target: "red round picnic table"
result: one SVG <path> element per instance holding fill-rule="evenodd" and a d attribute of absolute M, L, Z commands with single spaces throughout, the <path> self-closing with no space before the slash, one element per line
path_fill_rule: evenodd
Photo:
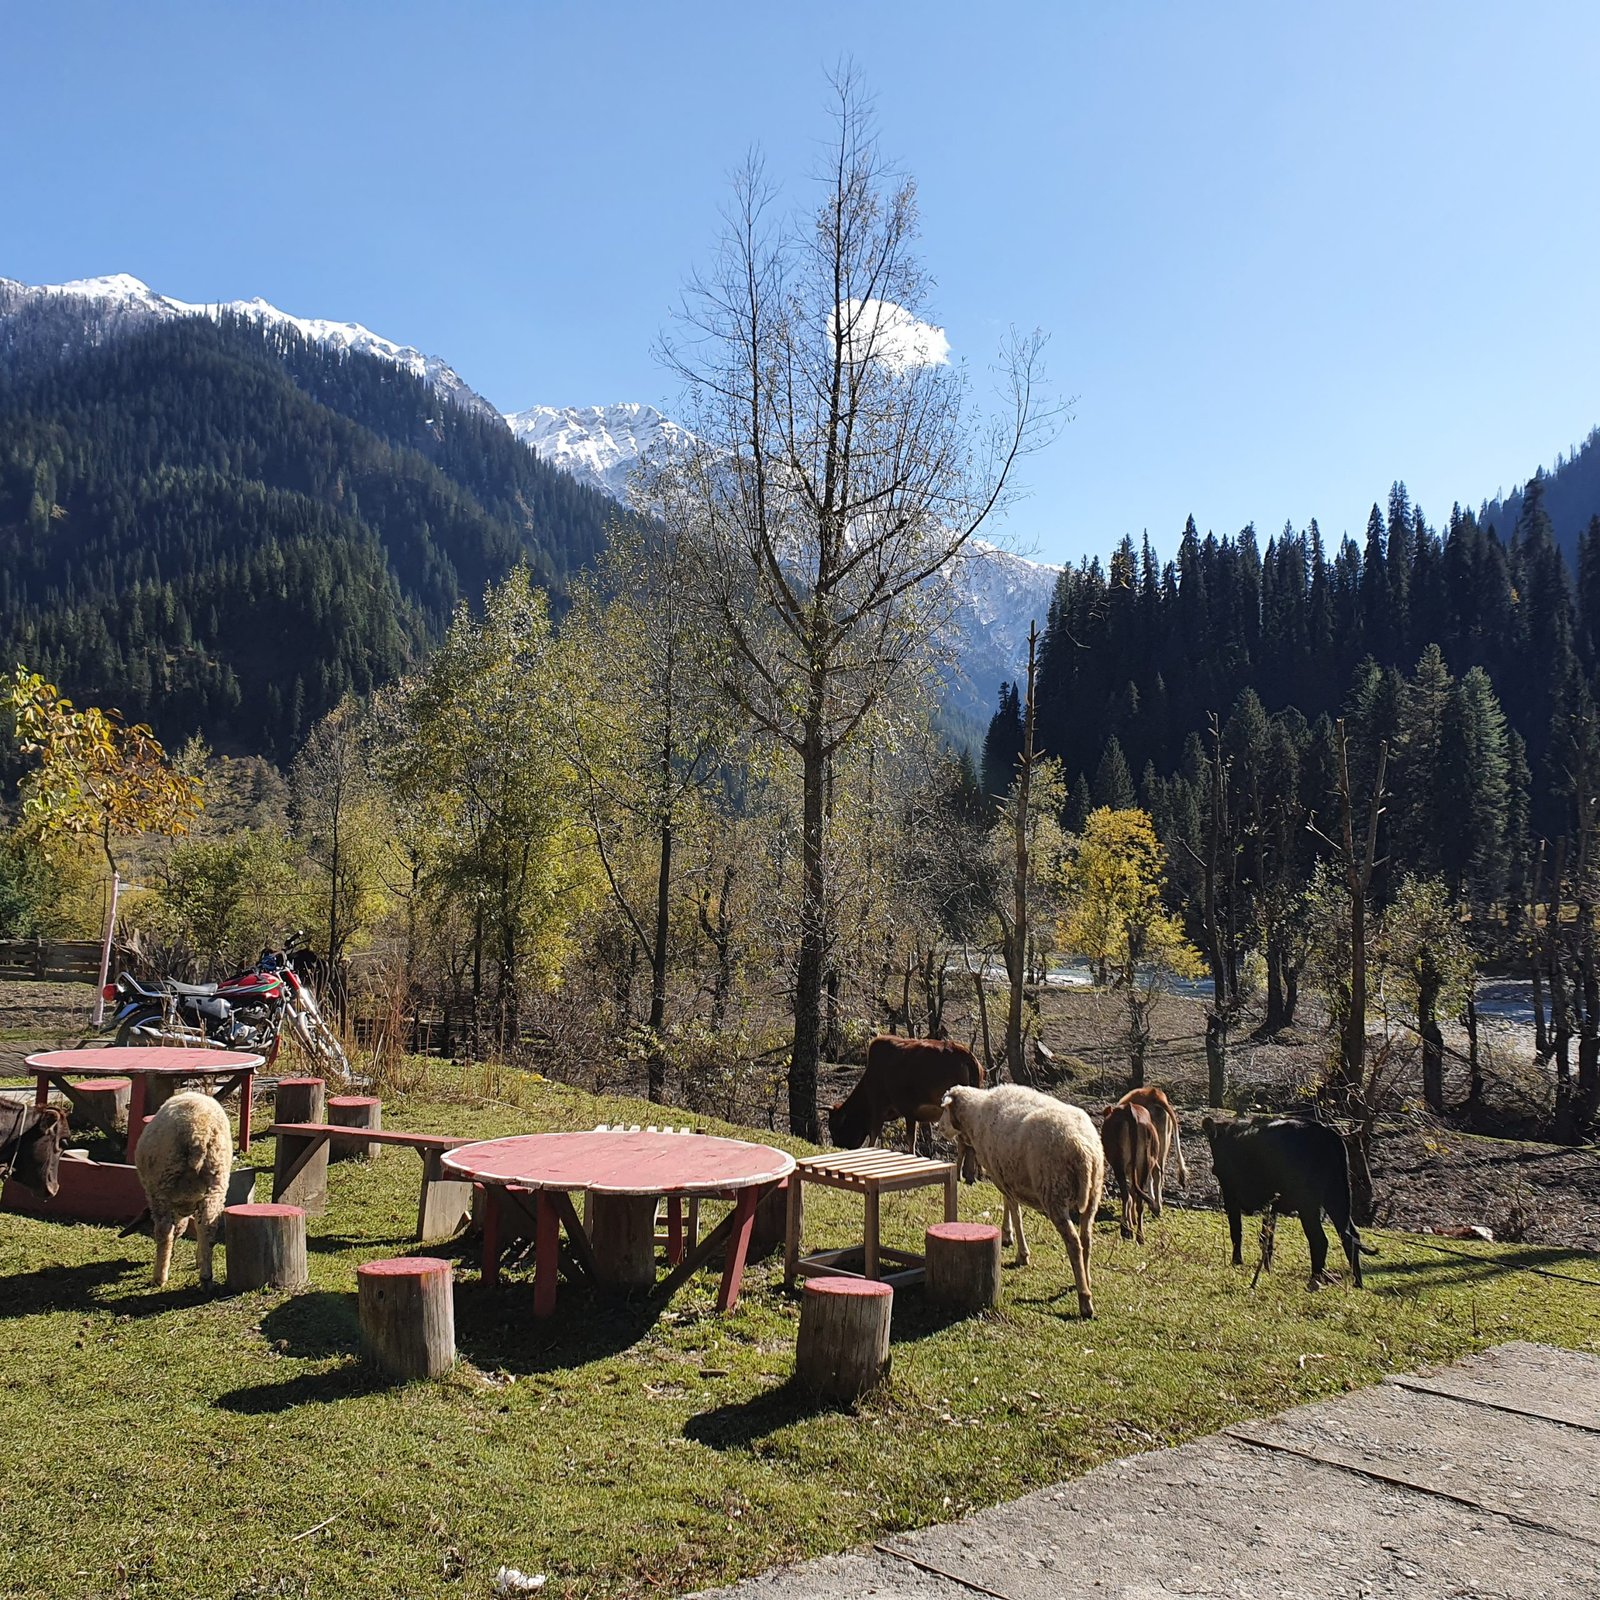
<path fill-rule="evenodd" d="M 560 1231 L 564 1226 L 580 1265 L 595 1278 L 622 1281 L 603 1244 L 599 1258 L 569 1196 L 584 1191 L 608 1208 L 621 1226 L 605 1230 L 605 1238 L 653 1250 L 655 1206 L 658 1199 L 712 1196 L 735 1200 L 732 1213 L 677 1265 L 660 1287 L 667 1294 L 720 1249 L 727 1246 L 717 1309 L 727 1311 L 736 1303 L 756 1212 L 761 1197 L 786 1182 L 795 1158 L 773 1147 L 720 1137 L 655 1131 L 600 1130 L 511 1136 L 462 1146 L 444 1155 L 440 1163 L 460 1177 L 485 1186 L 484 1281 L 496 1282 L 503 1212 L 521 1193 L 533 1195 L 535 1248 L 535 1315 L 548 1316 L 554 1309 Z"/>
<path fill-rule="evenodd" d="M 200 1079 L 218 1085 L 213 1091 L 219 1098 L 235 1087 L 240 1088 L 239 1150 L 248 1151 L 250 1139 L 252 1081 L 255 1070 L 264 1064 L 263 1056 L 210 1048 L 120 1046 L 43 1052 L 25 1058 L 30 1072 L 37 1078 L 36 1105 L 45 1106 L 52 1085 L 73 1100 L 72 1078 L 127 1077 L 131 1082 L 126 1155 L 131 1163 L 145 1122 L 149 1080 Z"/>

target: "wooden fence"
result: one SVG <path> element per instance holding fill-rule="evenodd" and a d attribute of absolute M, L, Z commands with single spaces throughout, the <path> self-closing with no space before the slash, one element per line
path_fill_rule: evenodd
<path fill-rule="evenodd" d="M 101 948 L 97 941 L 0 940 L 0 980 L 68 981 L 93 982 L 98 979 Z"/>

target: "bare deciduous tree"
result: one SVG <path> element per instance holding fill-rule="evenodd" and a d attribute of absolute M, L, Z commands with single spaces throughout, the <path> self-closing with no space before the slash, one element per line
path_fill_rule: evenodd
<path fill-rule="evenodd" d="M 829 953 L 827 769 L 868 716 L 925 663 L 949 586 L 936 582 L 1003 498 L 1017 457 L 1041 441 L 1052 413 L 1037 403 L 1040 337 L 1017 341 L 1003 364 L 1007 414 L 991 428 L 974 427 L 965 373 L 945 362 L 943 334 L 922 320 L 929 283 L 913 249 L 918 226 L 914 184 L 890 168 L 880 153 L 869 107 L 852 75 L 837 81 L 836 134 L 821 174 L 824 196 L 813 216 L 782 218 L 758 157 L 739 172 L 715 263 L 687 286 L 677 333 L 663 342 L 663 359 L 685 384 L 685 420 L 693 434 L 669 489 L 701 560 L 699 592 L 722 642 L 720 685 L 758 728 L 794 752 L 802 779 L 801 874 L 789 1104 L 792 1130 L 815 1138 L 822 993 Z"/>
<path fill-rule="evenodd" d="M 739 173 L 715 265 L 688 285 L 677 335 L 664 341 L 663 360 L 686 383 L 686 420 L 694 436 L 677 478 L 678 501 L 701 556 L 701 595 L 723 641 L 721 684 L 759 729 L 794 752 L 802 778 L 800 906 L 789 1083 L 790 1126 L 814 1139 L 824 976 L 829 956 L 827 769 L 868 715 L 925 662 L 950 587 L 938 581 L 1003 497 L 1018 455 L 1040 441 L 1048 414 L 1036 402 L 1041 338 L 1018 342 L 1004 363 L 1008 414 L 996 427 L 973 427 L 965 373 L 944 361 L 944 335 L 922 320 L 929 284 L 913 250 L 918 225 L 914 183 L 885 165 L 859 84 L 848 73 L 837 81 L 837 133 L 821 175 L 824 198 L 811 217 L 783 220 L 757 157 Z"/>

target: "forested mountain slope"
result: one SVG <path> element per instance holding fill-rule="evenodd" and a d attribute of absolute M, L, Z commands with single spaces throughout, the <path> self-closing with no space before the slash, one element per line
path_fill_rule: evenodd
<path fill-rule="evenodd" d="M 1556 541 L 1575 570 L 1580 541 L 1592 518 L 1600 513 L 1600 429 L 1595 429 L 1570 456 L 1557 458 L 1554 468 L 1547 472 L 1541 468 L 1537 476 L 1541 486 L 1541 501 Z M 1514 528 L 1522 515 L 1524 491 L 1520 488 L 1500 499 L 1488 502 L 1480 510 L 1479 521 L 1507 530 Z"/>
<path fill-rule="evenodd" d="M 226 315 L 143 322 L 107 338 L 45 339 L 37 316 L 0 341 L 0 661 L 23 660 L 84 700 L 117 705 L 172 740 L 198 728 L 221 747 L 288 759 L 313 723 L 347 691 L 363 691 L 395 675 L 463 597 L 473 599 L 520 560 L 553 590 L 602 549 L 616 506 L 538 459 L 494 417 L 458 406 L 394 363 L 308 341 L 294 329 Z"/>

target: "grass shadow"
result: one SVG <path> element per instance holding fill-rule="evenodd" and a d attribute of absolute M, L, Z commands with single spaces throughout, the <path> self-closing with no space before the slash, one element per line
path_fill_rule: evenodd
<path fill-rule="evenodd" d="M 561 1283 L 553 1315 L 542 1319 L 534 1317 L 532 1281 L 510 1280 L 491 1288 L 471 1279 L 456 1283 L 455 1320 L 457 1349 L 479 1369 L 525 1375 L 573 1368 L 610 1358 L 637 1344 L 656 1324 L 664 1306 L 646 1292 L 624 1295 L 567 1282 Z"/>
<path fill-rule="evenodd" d="M 219 1395 L 213 1403 L 220 1409 L 243 1415 L 272 1415 L 310 1404 L 327 1404 L 379 1391 L 392 1386 L 393 1381 L 377 1369 L 359 1361 L 350 1361 L 326 1371 L 303 1375 L 280 1382 L 245 1386 Z"/>
<path fill-rule="evenodd" d="M 890 1334 L 891 1343 L 911 1343 L 937 1334 L 981 1314 L 970 1312 L 935 1301 L 927 1294 L 924 1286 L 911 1291 L 896 1291 Z"/>
<path fill-rule="evenodd" d="M 355 1294 L 330 1291 L 311 1291 L 297 1294 L 275 1306 L 263 1316 L 260 1325 L 261 1334 L 293 1356 L 314 1359 L 353 1354 L 360 1346 Z"/>
<path fill-rule="evenodd" d="M 85 1312 L 103 1309 L 106 1303 L 99 1291 L 137 1270 L 137 1264 L 129 1259 L 94 1261 L 72 1266 L 53 1266 L 0 1278 L 0 1319 L 66 1311 Z"/>
<path fill-rule="evenodd" d="M 783 1383 L 747 1401 L 731 1403 L 698 1413 L 686 1420 L 682 1430 L 685 1438 L 718 1450 L 746 1449 L 776 1431 L 825 1412 L 846 1409 L 823 1401 L 792 1377 Z"/>

